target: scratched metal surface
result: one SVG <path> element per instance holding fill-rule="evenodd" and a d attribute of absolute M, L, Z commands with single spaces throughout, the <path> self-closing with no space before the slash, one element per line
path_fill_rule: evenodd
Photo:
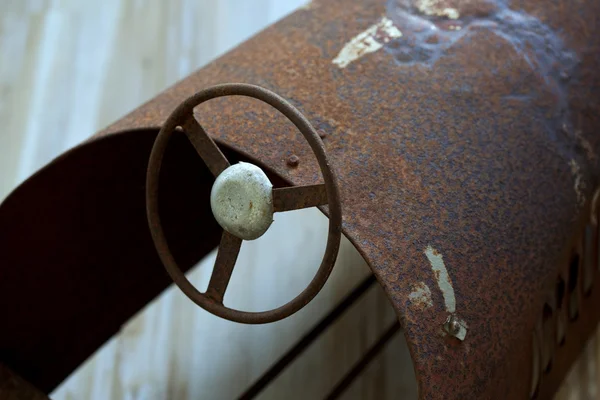
<path fill-rule="evenodd" d="M 4 366 L 0 364 L 0 398 L 4 400 L 49 400 L 47 396 L 15 374 Z"/>
<path fill-rule="evenodd" d="M 326 135 L 324 143 L 339 177 L 343 209 L 343 230 L 367 261 L 385 289 L 401 321 L 414 360 L 421 398 L 524 398 L 529 392 L 531 332 L 543 304 L 545 290 L 555 281 L 558 266 L 566 263 L 571 241 L 584 222 L 598 174 L 600 62 L 599 45 L 600 4 L 596 2 L 549 1 L 403 0 L 333 0 L 314 2 L 178 84 L 99 134 L 106 135 L 136 128 L 159 127 L 173 109 L 193 92 L 216 83 L 237 81 L 262 85 L 289 99 Z M 220 99 L 197 109 L 197 119 L 222 143 L 262 163 L 279 176 L 298 185 L 315 183 L 321 179 L 308 145 L 281 116 L 254 101 L 243 99 Z M 464 342 L 446 335 L 441 326 L 452 312 L 468 327 Z M 292 168 L 285 163 L 290 153 L 299 156 L 299 166 Z M 566 367 L 555 369 L 556 382 L 563 378 Z"/>

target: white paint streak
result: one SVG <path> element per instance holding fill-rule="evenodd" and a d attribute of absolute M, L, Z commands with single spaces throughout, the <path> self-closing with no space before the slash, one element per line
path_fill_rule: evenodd
<path fill-rule="evenodd" d="M 451 8 L 446 8 L 442 10 L 442 15 L 446 16 L 450 19 L 458 19 L 460 15 L 460 14 L 457 9 Z"/>
<path fill-rule="evenodd" d="M 585 181 L 584 181 L 581 173 L 581 169 L 578 163 L 573 159 L 569 162 L 570 168 L 571 166 L 571 171 L 575 179 L 574 185 L 574 189 L 577 197 L 577 202 L 579 206 L 583 206 L 585 203 L 585 198 L 584 191 L 586 187 Z"/>
<path fill-rule="evenodd" d="M 443 255 L 429 245 L 424 252 L 430 263 L 439 287 L 442 293 L 447 311 L 453 314 L 456 310 L 456 303 L 454 289 L 443 260 Z"/>
<path fill-rule="evenodd" d="M 345 68 L 346 66 L 367 54 L 375 52 L 383 47 L 383 45 L 391 40 L 402 36 L 401 31 L 394 25 L 392 21 L 383 16 L 379 22 L 371 26 L 356 36 L 347 43 L 332 62 L 341 68 Z"/>
<path fill-rule="evenodd" d="M 467 334 L 467 330 L 468 326 L 464 320 L 455 317 L 460 327 L 458 333 L 454 336 L 457 338 L 463 342 Z"/>
<path fill-rule="evenodd" d="M 417 8 L 423 15 L 445 17 L 451 19 L 458 19 L 460 16 L 458 9 L 445 7 L 440 6 L 441 0 L 419 0 L 415 3 Z"/>
<path fill-rule="evenodd" d="M 418 306 L 423 307 L 431 307 L 433 304 L 431 297 L 431 292 L 428 286 L 425 283 L 421 282 L 419 284 L 415 285 L 414 290 L 408 296 L 412 303 Z"/>

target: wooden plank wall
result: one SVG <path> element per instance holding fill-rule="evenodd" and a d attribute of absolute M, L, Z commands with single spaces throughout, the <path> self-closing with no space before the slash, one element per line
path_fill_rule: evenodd
<path fill-rule="evenodd" d="M 304 0 L 0 0 L 0 199 L 25 178 L 62 151 L 78 143 L 181 78 L 303 4 Z M 53 399 L 227 399 L 235 397 L 369 272 L 352 245 L 345 241 L 335 271 L 323 292 L 310 305 L 286 321 L 262 326 L 246 326 L 223 321 L 197 308 L 172 286 L 130 322 L 53 393 Z M 278 215 L 272 229 L 261 240 L 244 245 L 229 291 L 228 304 L 249 310 L 261 310 L 282 304 L 303 288 L 313 274 L 324 251 L 327 221 L 316 209 Z M 263 394 L 262 399 L 320 398 L 394 319 L 393 311 L 377 285 Z M 413 369 L 402 361 L 409 357 L 402 335 L 398 335 L 352 387 L 344 398 L 358 399 L 415 398 Z M 596 343 L 595 339 L 561 390 L 559 399 L 584 399 L 596 397 Z M 214 257 L 214 253 L 191 272 L 191 281 L 205 287 Z"/>

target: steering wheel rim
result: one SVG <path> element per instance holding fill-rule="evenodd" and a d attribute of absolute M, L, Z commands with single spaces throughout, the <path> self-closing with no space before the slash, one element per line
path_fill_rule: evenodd
<path fill-rule="evenodd" d="M 147 217 L 153 241 L 163 265 L 175 283 L 194 303 L 213 314 L 232 321 L 250 324 L 258 324 L 278 321 L 298 311 L 311 301 L 322 288 L 327 280 L 333 268 L 340 247 L 342 214 L 338 183 L 326 154 L 323 143 L 317 132 L 310 123 L 292 104 L 273 92 L 258 86 L 239 83 L 228 83 L 207 88 L 191 96 L 178 106 L 167 119 L 160 130 L 151 152 L 146 179 L 146 199 Z M 266 311 L 250 312 L 229 308 L 223 304 L 222 299 L 237 258 L 238 247 L 232 261 L 230 254 L 221 254 L 221 248 L 234 248 L 239 245 L 235 241 L 235 237 L 224 230 L 215 265 L 216 271 L 220 256 L 223 263 L 231 266 L 225 281 L 220 298 L 210 291 L 211 283 L 208 291 L 202 293 L 189 281 L 177 264 L 169 248 L 160 220 L 158 201 L 159 178 L 163 156 L 169 140 L 177 127 L 181 127 L 216 178 L 228 162 L 214 143 L 193 116 L 193 108 L 207 101 L 224 96 L 244 96 L 258 99 L 276 109 L 292 122 L 306 139 L 317 159 L 325 182 L 324 188 L 329 206 L 329 226 L 326 250 L 318 270 L 309 284 L 301 293 L 280 307 Z M 311 189 L 315 187 L 302 186 L 289 188 L 284 196 L 306 188 Z M 281 211 L 306 207 L 302 205 L 295 208 L 282 207 Z M 214 270 L 211 284 L 216 273 Z"/>

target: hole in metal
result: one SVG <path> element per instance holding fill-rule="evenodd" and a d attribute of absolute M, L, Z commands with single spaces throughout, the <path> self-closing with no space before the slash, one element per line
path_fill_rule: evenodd
<path fill-rule="evenodd" d="M 568 283 L 568 303 L 569 319 L 573 320 L 577 319 L 579 311 L 578 296 L 577 288 L 579 283 L 579 275 L 580 259 L 579 254 L 576 253 L 575 252 L 571 258 L 569 266 Z"/>
<path fill-rule="evenodd" d="M 532 335 L 532 370 L 531 379 L 530 398 L 535 398 L 538 392 L 540 381 L 540 350 L 537 336 L 535 331 Z"/>
<path fill-rule="evenodd" d="M 560 277 L 558 277 L 556 284 L 555 294 L 556 298 L 556 306 L 559 310 L 561 308 L 564 300 L 565 288 L 565 284 L 564 280 Z"/>
<path fill-rule="evenodd" d="M 556 330 L 556 340 L 559 346 L 563 346 L 565 342 L 566 334 L 566 325 L 565 320 L 564 313 L 560 313 L 557 317 Z"/>
<path fill-rule="evenodd" d="M 549 372 L 552 367 L 552 362 L 554 354 L 555 344 L 554 337 L 555 335 L 553 322 L 552 318 L 553 314 L 551 307 L 547 304 L 545 304 L 543 309 L 542 322 L 542 335 L 542 365 L 545 372 Z"/>
<path fill-rule="evenodd" d="M 595 231 L 594 226 L 590 223 L 585 228 L 583 244 L 583 265 L 582 269 L 583 281 L 583 289 L 584 295 L 590 295 L 594 279 L 595 267 L 596 262 L 595 257 L 596 252 L 595 241 Z"/>

